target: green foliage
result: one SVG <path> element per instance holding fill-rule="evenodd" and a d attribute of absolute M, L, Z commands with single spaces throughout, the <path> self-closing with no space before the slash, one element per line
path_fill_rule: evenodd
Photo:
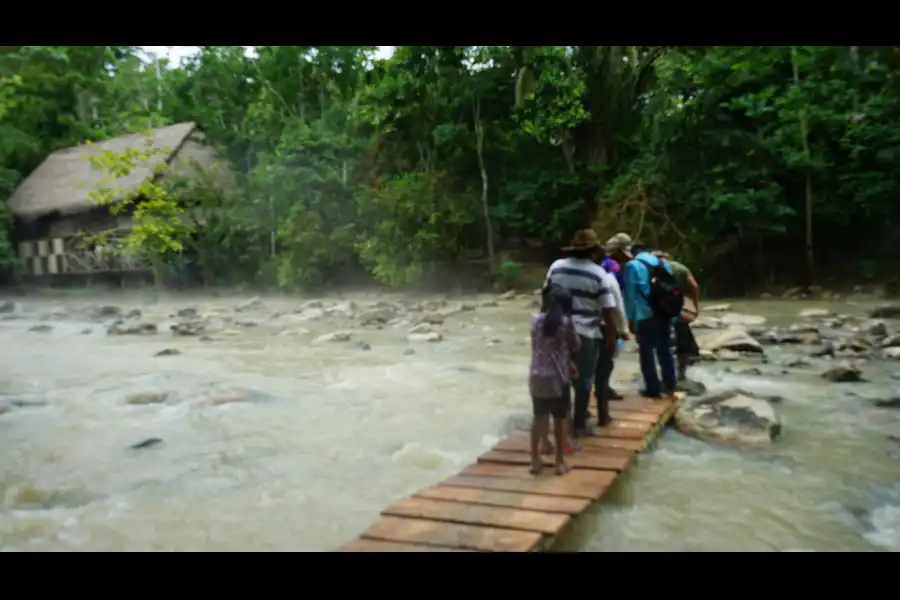
<path fill-rule="evenodd" d="M 389 285 L 400 285 L 411 282 L 421 276 L 426 265 L 433 260 L 454 260 L 460 249 L 460 242 L 466 230 L 475 220 L 475 199 L 446 192 L 453 187 L 444 174 L 421 172 L 396 177 L 385 184 L 366 201 L 360 203 L 360 218 L 365 222 L 374 223 L 358 244 L 361 260 L 368 265 L 377 280 Z"/>
<path fill-rule="evenodd" d="M 706 46 L 399 46 L 390 58 L 377 59 L 371 46 L 259 46 L 251 56 L 241 46 L 205 46 L 180 66 L 124 46 L 0 46 L 0 198 L 5 198 L 53 150 L 171 123 L 196 121 L 229 167 L 227 177 L 218 168 L 144 183 L 140 190 L 123 196 L 114 183 L 148 157 L 146 147 L 96 158 L 95 165 L 110 176 L 91 196 L 115 213 L 134 213 L 136 228 L 118 244 L 120 251 L 163 257 L 177 251 L 190 256 L 208 284 L 238 281 L 292 288 L 317 286 L 345 270 L 366 267 L 380 282 L 398 286 L 424 275 L 432 263 L 475 257 L 491 238 L 500 256 L 508 240 L 537 239 L 554 249 L 578 227 L 593 223 L 601 237 L 622 230 L 675 253 L 709 275 L 769 278 L 774 271 L 791 269 L 803 251 L 807 217 L 812 221 L 814 249 L 823 265 L 840 254 L 859 258 L 898 243 L 900 176 L 893 167 L 900 152 L 900 52 L 894 46 Z M 505 262 L 492 273 L 500 281 L 517 278 Z M 806 183 L 810 181 L 812 212 L 807 216 Z M 0 266 L 7 245 L 0 233 Z"/>
<path fill-rule="evenodd" d="M 182 251 L 184 247 L 183 241 L 192 230 L 192 221 L 165 186 L 157 182 L 156 177 L 148 177 L 135 189 L 110 187 L 120 179 L 128 177 L 135 169 L 149 166 L 153 157 L 163 151 L 152 148 L 152 142 L 148 136 L 146 148 L 128 148 L 120 152 L 105 149 L 88 157 L 93 169 L 105 171 L 106 175 L 89 194 L 89 200 L 101 207 L 105 207 L 112 216 L 124 215 L 130 217 L 130 225 L 121 232 L 117 230 L 97 232 L 81 233 L 84 243 L 108 245 L 115 251 L 122 254 L 148 257 L 154 259 Z M 157 177 L 165 171 L 167 165 L 163 162 L 154 167 Z"/>
<path fill-rule="evenodd" d="M 506 289 L 512 289 L 517 287 L 522 283 L 523 269 L 521 263 L 513 260 L 504 260 L 495 270 L 494 277 L 497 282 Z"/>

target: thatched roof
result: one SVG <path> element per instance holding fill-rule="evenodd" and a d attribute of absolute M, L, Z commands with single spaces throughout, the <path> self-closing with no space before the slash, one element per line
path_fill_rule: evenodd
<path fill-rule="evenodd" d="M 130 148 L 144 148 L 148 138 L 142 134 L 130 134 L 91 145 L 85 145 L 59 150 L 49 155 L 39 167 L 35 169 L 8 200 L 9 207 L 16 216 L 28 221 L 53 213 L 68 215 L 84 212 L 93 207 L 88 195 L 109 173 L 92 168 L 88 158 L 102 150 L 121 152 Z M 113 186 L 127 191 L 135 189 L 153 175 L 153 169 L 162 162 L 177 163 L 182 149 L 195 130 L 200 134 L 195 123 L 186 122 L 152 130 L 150 134 L 153 148 L 159 151 L 147 161 L 139 165 L 126 177 L 116 180 Z M 198 147 L 195 143 L 189 157 L 203 164 L 215 159 L 215 154 L 209 149 Z"/>

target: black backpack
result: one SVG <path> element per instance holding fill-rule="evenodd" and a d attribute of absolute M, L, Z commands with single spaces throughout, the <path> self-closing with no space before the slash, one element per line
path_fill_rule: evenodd
<path fill-rule="evenodd" d="M 649 287 L 650 291 L 649 296 L 642 294 L 652 309 L 655 316 L 668 319 L 678 317 L 681 313 L 684 306 L 684 298 L 676 279 L 665 267 L 662 259 L 658 259 L 657 265 L 653 265 L 645 260 L 639 260 L 648 270 L 650 277 Z"/>

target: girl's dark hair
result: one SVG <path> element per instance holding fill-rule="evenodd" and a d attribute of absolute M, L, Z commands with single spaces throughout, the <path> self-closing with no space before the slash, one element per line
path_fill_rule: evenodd
<path fill-rule="evenodd" d="M 572 310 L 572 296 L 567 290 L 559 286 L 551 285 L 545 289 L 543 307 L 546 314 L 542 329 L 545 337 L 554 337 L 563 321 L 563 317 L 569 315 Z"/>

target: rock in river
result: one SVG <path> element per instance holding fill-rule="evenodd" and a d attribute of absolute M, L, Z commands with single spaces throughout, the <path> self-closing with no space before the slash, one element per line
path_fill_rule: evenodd
<path fill-rule="evenodd" d="M 707 334 L 697 339 L 698 344 L 702 350 L 707 350 L 711 352 L 715 352 L 721 350 L 730 350 L 738 352 L 746 352 L 763 353 L 763 349 L 760 343 L 746 332 L 740 329 L 728 329 Z"/>
<path fill-rule="evenodd" d="M 773 407 L 764 399 L 739 390 L 730 390 L 707 397 L 691 401 L 678 410 L 676 417 L 676 427 L 684 434 L 713 443 L 739 447 L 757 448 L 769 446 L 781 432 L 781 422 Z"/>
<path fill-rule="evenodd" d="M 838 365 L 827 370 L 821 374 L 822 378 L 835 383 L 842 383 L 859 382 L 863 380 L 862 375 L 860 370 L 850 365 Z"/>
<path fill-rule="evenodd" d="M 869 317 L 873 319 L 900 319 L 900 305 L 883 305 L 874 309 L 869 313 Z"/>
<path fill-rule="evenodd" d="M 128 325 L 123 322 L 119 321 L 111 326 L 107 331 L 108 335 L 155 335 L 157 332 L 157 326 L 151 323 L 137 323 Z"/>

